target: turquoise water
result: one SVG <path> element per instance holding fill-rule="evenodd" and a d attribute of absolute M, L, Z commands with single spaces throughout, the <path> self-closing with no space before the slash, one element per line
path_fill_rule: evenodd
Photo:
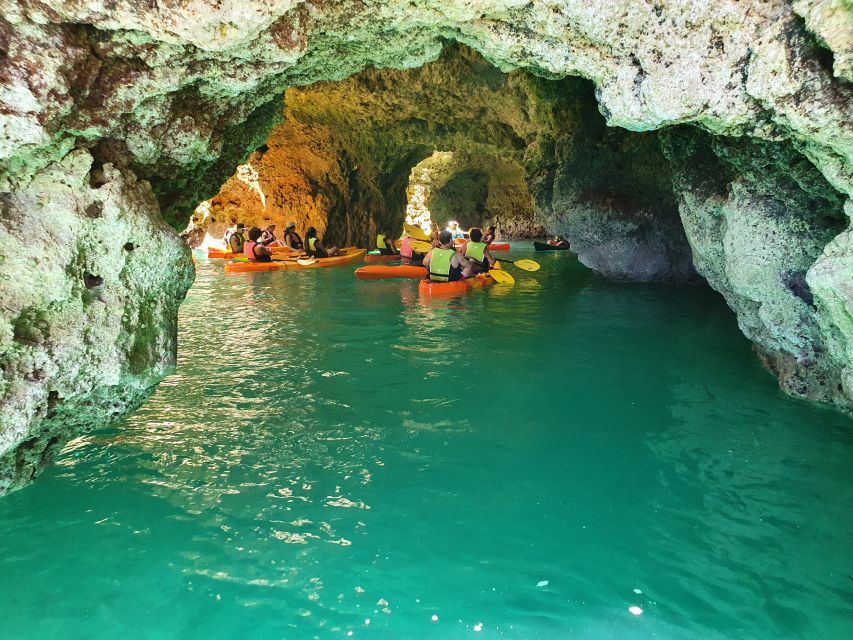
<path fill-rule="evenodd" d="M 198 279 L 182 309 L 179 367 L 147 404 L 124 424 L 78 438 L 33 486 L 0 500 L 0 637 L 11 638 L 323 638 L 838 639 L 853 635 L 853 421 L 827 409 L 785 397 L 759 365 L 720 296 L 703 288 L 611 284 L 586 272 L 570 254 L 537 255 L 544 268 L 536 274 L 517 273 L 517 286 L 476 291 L 464 298 L 423 305 L 414 282 L 355 282 L 351 267 L 296 273 L 222 274 L 221 263 L 200 261 Z"/>

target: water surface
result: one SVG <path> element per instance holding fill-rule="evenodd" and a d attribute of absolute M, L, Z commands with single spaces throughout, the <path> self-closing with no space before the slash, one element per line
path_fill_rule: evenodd
<path fill-rule="evenodd" d="M 395 638 L 762 639 L 769 638 L 838 639 L 853 636 L 853 422 L 831 410 L 786 397 L 759 365 L 720 296 L 704 288 L 611 284 L 588 273 L 570 254 L 537 255 L 544 268 L 536 274 L 518 273 L 514 289 L 494 287 L 454 300 L 422 305 L 415 282 L 355 282 L 350 267 L 297 273 L 223 274 L 220 262 L 200 260 L 198 279 L 181 311 L 179 367 L 146 405 L 123 424 L 76 439 L 35 485 L 0 500 L 0 615 L 3 638 Z"/>

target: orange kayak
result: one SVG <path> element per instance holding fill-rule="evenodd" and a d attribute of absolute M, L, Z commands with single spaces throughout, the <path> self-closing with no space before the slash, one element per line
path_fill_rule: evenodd
<path fill-rule="evenodd" d="M 396 266 L 380 265 L 369 265 L 355 269 L 355 275 L 358 280 L 371 280 L 401 278 L 421 279 L 425 277 L 427 273 L 426 268 L 421 266 L 403 265 Z"/>
<path fill-rule="evenodd" d="M 419 284 L 419 292 L 421 296 L 435 297 L 452 296 L 463 294 L 471 289 L 485 287 L 495 282 L 488 274 L 480 274 L 472 278 L 451 282 L 433 282 L 427 279 L 421 280 Z"/>
<path fill-rule="evenodd" d="M 231 259 L 245 255 L 241 253 L 235 253 L 221 249 L 209 247 L 207 257 L 210 258 L 220 258 Z M 279 246 L 270 248 L 273 254 L 289 254 L 295 251 L 285 246 Z"/>
<path fill-rule="evenodd" d="M 352 263 L 362 259 L 367 249 L 356 249 L 350 248 L 345 250 L 344 255 L 327 258 L 316 259 L 309 264 L 299 264 L 296 259 L 275 260 L 271 262 L 234 262 L 225 264 L 224 271 L 229 273 L 240 272 L 270 271 L 283 270 L 301 270 L 335 266 Z"/>
<path fill-rule="evenodd" d="M 377 263 L 397 261 L 400 260 L 400 256 L 396 254 L 386 255 L 378 254 L 374 254 L 368 253 L 363 260 L 367 263 Z"/>

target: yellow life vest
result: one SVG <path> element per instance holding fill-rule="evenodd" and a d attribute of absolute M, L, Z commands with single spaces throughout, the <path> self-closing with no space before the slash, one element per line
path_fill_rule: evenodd
<path fill-rule="evenodd" d="M 310 251 L 315 251 L 315 247 L 316 237 L 312 237 L 308 239 L 308 247 Z"/>
<path fill-rule="evenodd" d="M 386 247 L 385 237 L 384 235 L 380 233 L 381 234 L 377 234 L 376 244 L 378 249 L 385 249 Z"/>
<path fill-rule="evenodd" d="M 449 281 L 451 263 L 456 251 L 452 249 L 439 248 L 432 249 L 432 254 L 430 260 L 430 280 L 438 282 L 445 282 Z"/>
<path fill-rule="evenodd" d="M 478 262 L 483 263 L 485 260 L 484 252 L 487 246 L 485 243 L 469 241 L 466 246 L 466 257 L 472 258 Z"/>

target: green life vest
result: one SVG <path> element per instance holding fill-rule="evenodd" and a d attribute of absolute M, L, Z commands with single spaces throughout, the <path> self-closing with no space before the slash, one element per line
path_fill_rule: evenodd
<path fill-rule="evenodd" d="M 386 248 L 385 237 L 383 234 L 378 234 L 377 237 L 376 244 L 378 249 L 382 249 Z"/>
<path fill-rule="evenodd" d="M 439 248 L 432 249 L 432 254 L 430 260 L 430 280 L 438 282 L 445 282 L 449 281 L 451 263 L 456 251 L 452 249 Z"/>
<path fill-rule="evenodd" d="M 484 252 L 487 247 L 486 243 L 469 241 L 466 246 L 466 257 L 472 258 L 478 262 L 483 263 L 485 260 Z"/>
<path fill-rule="evenodd" d="M 315 251 L 315 247 L 316 237 L 312 237 L 308 239 L 308 247 L 310 251 Z"/>

